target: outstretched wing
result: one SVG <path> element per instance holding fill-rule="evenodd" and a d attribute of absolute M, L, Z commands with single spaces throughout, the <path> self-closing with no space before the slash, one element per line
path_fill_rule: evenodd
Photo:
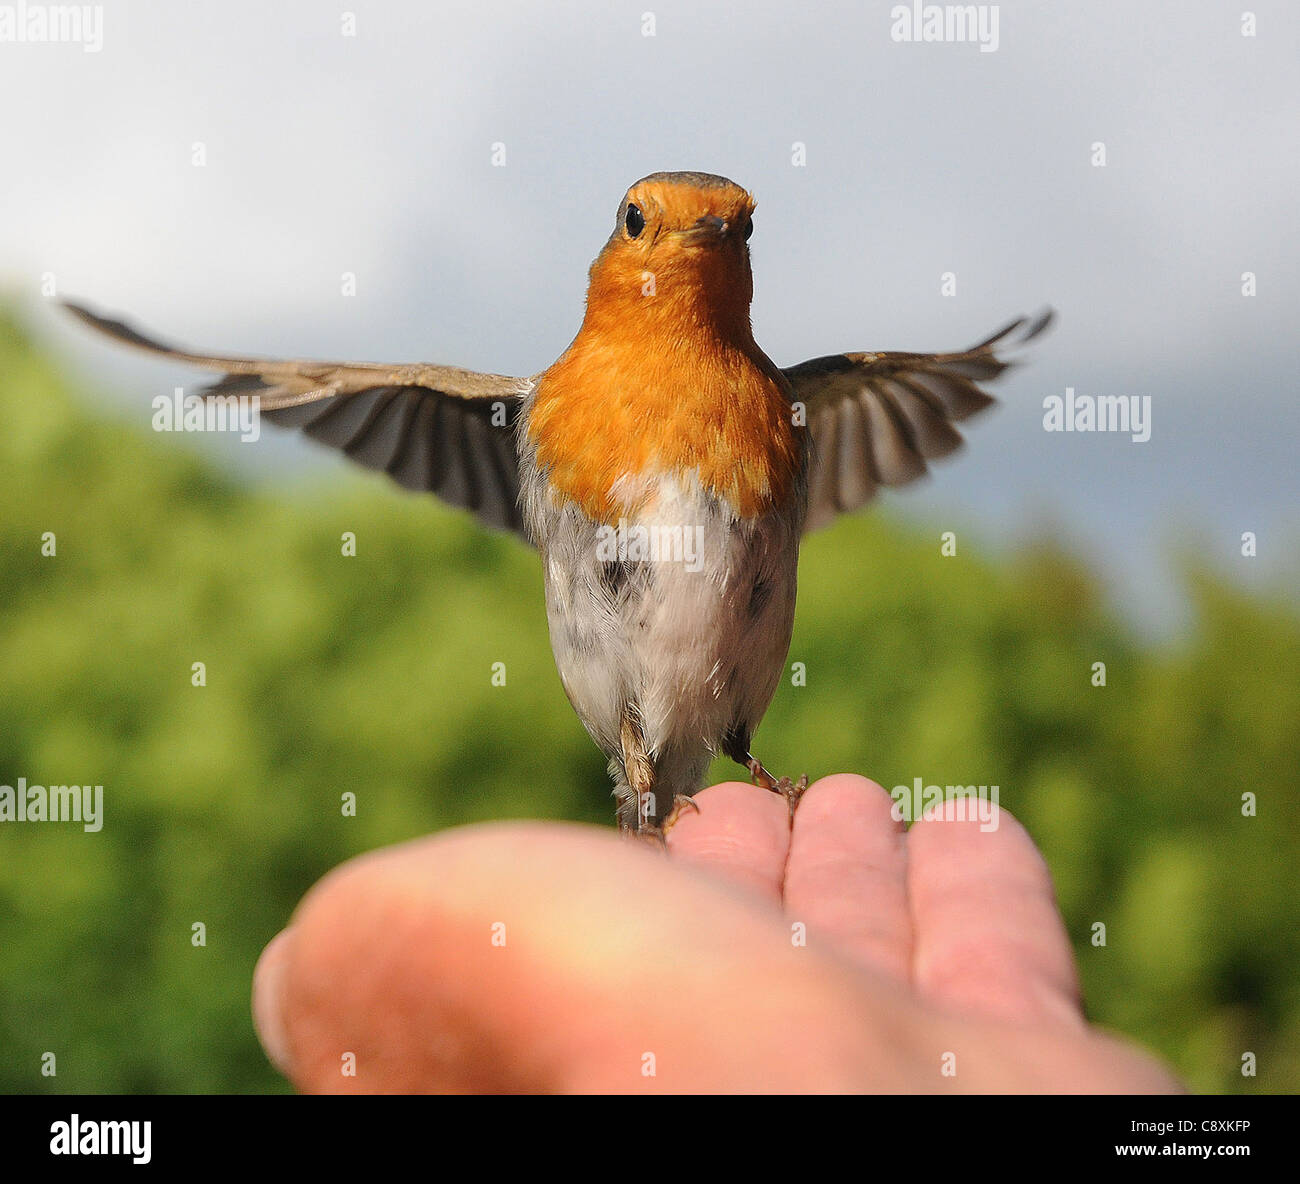
<path fill-rule="evenodd" d="M 163 356 L 225 374 L 202 392 L 204 396 L 258 396 L 262 416 L 280 426 L 301 428 L 306 435 L 340 450 L 362 465 L 384 471 L 408 489 L 433 492 L 449 504 L 473 511 L 485 524 L 525 534 L 518 504 L 519 480 L 514 434 L 522 396 L 530 389 L 531 380 L 439 366 L 268 360 L 196 354 L 151 340 L 120 321 L 102 317 L 73 302 L 64 306 L 82 322 L 120 342 Z"/>
<path fill-rule="evenodd" d="M 1020 318 L 976 346 L 960 353 L 926 354 L 895 352 L 832 355 L 804 362 L 783 371 L 792 386 L 794 400 L 804 405 L 812 440 L 806 532 L 828 524 L 840 513 L 856 510 L 871 499 L 879 486 L 904 485 L 926 472 L 927 462 L 946 456 L 961 446 L 962 438 L 953 426 L 994 402 L 976 383 L 998 377 L 1011 363 L 999 357 L 994 347 L 1018 346 L 1039 335 L 1050 323 L 1054 313 L 1049 309 L 1032 321 Z"/>

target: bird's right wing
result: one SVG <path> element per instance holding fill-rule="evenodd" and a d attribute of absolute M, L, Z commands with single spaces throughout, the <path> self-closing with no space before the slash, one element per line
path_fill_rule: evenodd
<path fill-rule="evenodd" d="M 486 524 L 524 536 L 514 435 L 521 401 L 532 380 L 431 365 L 395 365 L 276 360 L 195 354 L 148 338 L 122 322 L 99 315 L 78 304 L 65 301 L 65 307 L 82 322 L 120 342 L 154 354 L 225 374 L 202 392 L 204 398 L 258 396 L 261 415 L 278 426 L 301 428 L 306 435 L 340 450 L 359 464 L 384 471 L 406 488 L 434 493 L 451 505 L 471 510 Z"/>

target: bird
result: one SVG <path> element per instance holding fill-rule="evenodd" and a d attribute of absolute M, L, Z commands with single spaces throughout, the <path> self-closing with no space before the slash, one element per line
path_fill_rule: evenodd
<path fill-rule="evenodd" d="M 757 345 L 751 326 L 753 198 L 742 186 L 714 173 L 652 172 L 626 190 L 609 237 L 590 268 L 585 314 L 573 342 L 551 366 L 526 378 L 427 364 L 338 363 L 204 354 L 168 345 L 72 300 L 64 304 L 76 318 L 120 342 L 223 375 L 202 393 L 207 399 L 252 398 L 269 423 L 295 428 L 413 490 L 429 492 L 530 543 L 540 555 L 550 640 L 563 690 L 608 764 L 620 830 L 660 842 L 701 788 L 710 762 L 720 752 L 746 768 L 754 784 L 785 795 L 792 820 L 808 778 L 775 777 L 752 753 L 753 737 L 781 679 L 792 635 L 800 544 L 805 534 L 869 503 L 881 487 L 906 486 L 963 444 L 956 426 L 995 402 L 981 386 L 1015 364 L 1003 354 L 1037 337 L 1052 322 L 1052 310 L 1012 322 L 975 346 L 953 353 L 843 352 L 779 368 Z"/>

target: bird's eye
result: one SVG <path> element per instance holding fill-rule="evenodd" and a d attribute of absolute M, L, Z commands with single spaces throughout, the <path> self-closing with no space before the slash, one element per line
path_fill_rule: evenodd
<path fill-rule="evenodd" d="M 747 222 L 744 233 L 744 238 L 747 242 L 752 235 L 754 229 L 754 225 L 752 217 Z"/>
<path fill-rule="evenodd" d="M 643 213 L 637 205 L 629 203 L 625 216 L 625 224 L 627 232 L 630 238 L 637 238 L 643 230 L 645 225 L 645 219 Z"/>

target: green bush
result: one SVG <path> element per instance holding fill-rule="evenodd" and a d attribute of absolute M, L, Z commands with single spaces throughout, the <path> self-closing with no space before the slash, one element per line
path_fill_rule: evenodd
<path fill-rule="evenodd" d="M 225 480 L 173 438 L 130 430 L 89 412 L 11 318 L 0 322 L 0 782 L 103 783 L 104 827 L 0 825 L 0 1086 L 8 1091 L 259 1091 L 285 1088 L 259 1051 L 248 1015 L 253 962 L 307 888 L 336 862 L 379 845 L 474 820 L 521 816 L 613 821 L 603 762 L 567 705 L 551 662 L 536 557 L 512 540 L 480 531 L 464 516 L 365 475 L 266 492 Z M 1145 646 L 1123 628 L 1079 563 L 1047 547 L 988 563 L 964 535 L 957 558 L 940 557 L 937 534 L 875 515 L 852 518 L 806 544 L 793 660 L 806 664 L 807 686 L 784 684 L 755 743 L 768 767 L 793 772 L 863 771 L 885 785 L 994 783 L 1046 852 L 1078 951 L 1091 1017 L 1154 1046 L 1197 1090 L 1300 1090 L 1300 902 L 1286 870 L 1300 865 L 1295 759 L 1300 747 L 1300 622 L 1283 597 L 1248 596 L 1194 565 L 1185 577 L 1195 625 L 1179 644 Z M 57 1078 L 40 1075 L 44 1052 L 57 1054 Z M 357 556 L 341 555 L 342 532 L 356 532 Z M 1095 661 L 1107 663 L 1107 687 L 1090 683 Z M 358 794 L 356 818 L 342 816 L 344 792 Z M 192 663 L 206 663 L 206 687 L 191 685 Z M 1244 1053 L 1258 1057 L 1258 1077 L 1242 1077 Z M 1258 817 L 1242 816 L 1245 792 L 1258 796 Z M 57 556 L 41 555 L 43 533 L 57 536 Z M 206 946 L 191 944 L 193 923 L 206 925 Z M 495 662 L 505 663 L 506 686 L 490 683 Z M 1105 947 L 1090 941 L 1097 922 L 1106 925 Z M 719 761 L 716 779 L 736 777 L 735 766 Z"/>

